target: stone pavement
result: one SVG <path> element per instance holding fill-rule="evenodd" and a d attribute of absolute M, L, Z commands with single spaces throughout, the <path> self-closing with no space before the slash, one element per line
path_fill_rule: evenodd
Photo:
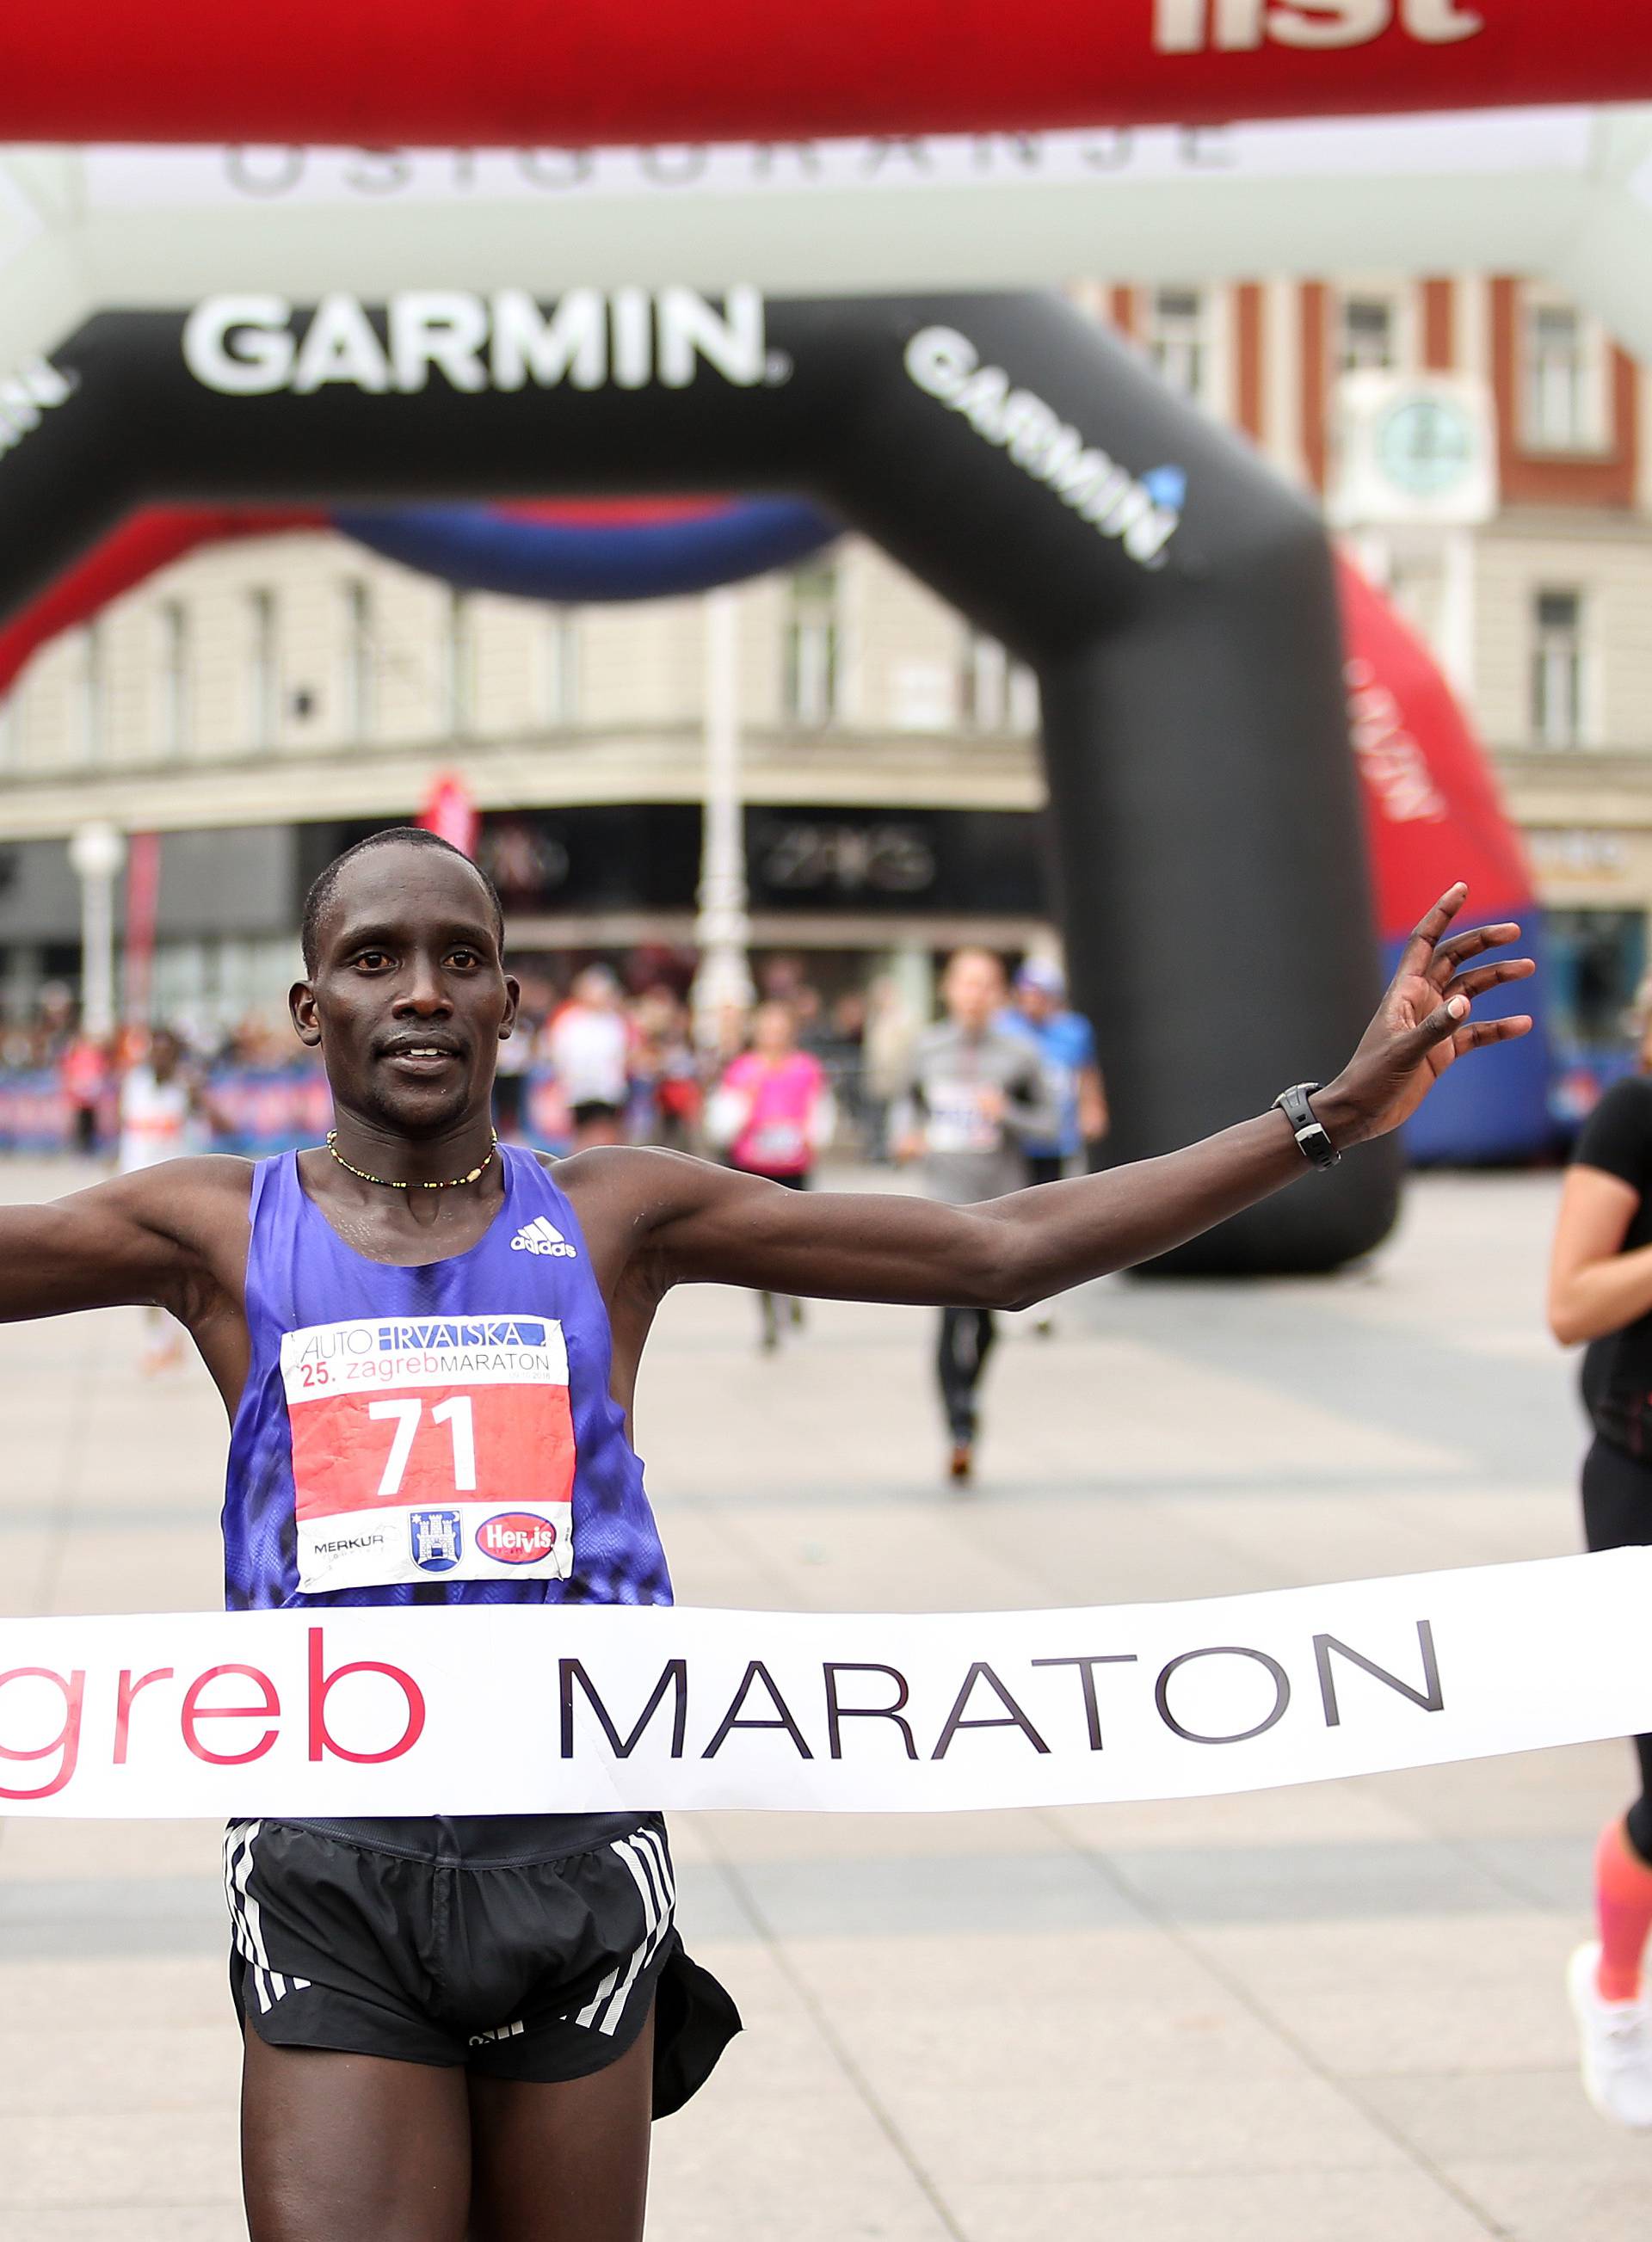
<path fill-rule="evenodd" d="M 656 2133 L 653 2235 L 661 2242 L 1011 2242 L 1056 2233 L 1118 2242 L 1642 2241 L 1652 2216 L 1652 2141 L 1615 2134 L 1582 2102 L 1560 1977 L 1585 1921 L 1588 1858 L 1598 1824 L 1628 1792 L 1628 1755 L 1612 1745 L 1211 1802 L 938 1818 L 681 1817 L 675 1829 L 689 1942 L 736 1993 L 749 2026 L 705 2093 Z M 700 1289 L 668 1304 L 642 1384 L 638 1435 L 683 1600 L 774 1607 L 980 1607 L 1168 1598 L 1559 1553 L 1576 1546 L 1572 1481 L 1582 1443 L 1569 1372 L 1541 1330 L 1541 1291 L 1553 1178 L 1427 1179 L 1414 1189 L 1403 1234 L 1373 1265 L 1334 1279 L 1243 1287 L 1107 1282 L 1062 1306 L 1053 1338 L 1012 1330 L 992 1367 L 980 1488 L 962 1501 L 943 1489 L 923 1312 L 824 1305 L 778 1359 L 759 1359 L 749 1300 Z M 0 1823 L 0 2235 L 7 2242 L 230 2242 L 237 2234 L 236 2042 L 225 2000 L 216 1831 L 200 1824 L 100 1825 Z M 199 1373 L 145 1384 L 137 1317 L 124 1312 L 15 1328 L 0 1337 L 7 1441 L 0 1481 L 0 1608 L 20 1613 L 203 1606 L 215 1602 L 222 1417 Z M 14 1164 L 0 1171 L 0 1196 L 67 1188 L 65 1170 Z"/>

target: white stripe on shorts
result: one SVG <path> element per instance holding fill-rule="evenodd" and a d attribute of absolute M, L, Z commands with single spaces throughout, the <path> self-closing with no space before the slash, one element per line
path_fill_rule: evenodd
<path fill-rule="evenodd" d="M 656 1832 L 644 1830 L 614 1845 L 636 1884 L 644 1906 L 645 1937 L 633 1953 L 624 1977 L 611 1994 L 595 2027 L 606 2036 L 613 2036 L 619 2028 L 633 1984 L 653 1957 L 670 1928 L 675 1895 L 668 1864 Z"/>
<path fill-rule="evenodd" d="M 250 1968 L 261 2014 L 265 2013 L 290 1991 L 307 1989 L 311 1981 L 272 1971 L 264 1937 L 259 1904 L 251 1890 L 254 1842 L 263 1828 L 261 1820 L 230 1824 L 225 1838 L 225 1876 L 234 1942 L 238 1953 Z"/>
<path fill-rule="evenodd" d="M 670 1926 L 673 1895 L 668 1868 L 656 1833 L 644 1830 L 611 1843 L 611 1849 L 623 1860 L 643 1903 L 644 1934 L 628 1964 L 622 1986 L 619 1965 L 604 1977 L 590 2000 L 572 2019 L 585 2029 L 594 2026 L 610 2037 L 617 2030 L 629 1989 Z"/>

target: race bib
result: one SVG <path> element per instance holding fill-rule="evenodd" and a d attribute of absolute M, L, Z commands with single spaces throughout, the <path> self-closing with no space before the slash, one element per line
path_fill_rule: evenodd
<path fill-rule="evenodd" d="M 806 1147 L 802 1129 L 795 1122 L 778 1120 L 761 1124 L 753 1133 L 752 1149 L 757 1157 L 777 1163 L 799 1161 L 805 1156 Z"/>
<path fill-rule="evenodd" d="M 965 1080 L 939 1080 L 926 1086 L 927 1124 L 925 1133 L 926 1149 L 932 1153 L 991 1153 L 997 1151 L 1001 1139 L 1001 1123 L 987 1111 L 986 1084 Z"/>
<path fill-rule="evenodd" d="M 291 1428 L 300 1590 L 306 1593 L 443 1580 L 567 1579 L 573 1566 L 572 1500 L 575 1461 L 565 1339 L 559 1321 L 536 1316 L 483 1314 L 457 1318 L 370 1318 L 306 1327 L 283 1334 L 280 1359 Z"/>

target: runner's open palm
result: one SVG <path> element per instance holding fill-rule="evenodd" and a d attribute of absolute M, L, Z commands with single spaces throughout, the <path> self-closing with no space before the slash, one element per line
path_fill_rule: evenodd
<path fill-rule="evenodd" d="M 1341 1077 L 1341 1088 L 1360 1113 L 1360 1137 L 1384 1135 L 1410 1118 L 1435 1081 L 1461 1057 L 1474 1050 L 1524 1036 L 1534 1024 L 1528 1014 L 1479 1023 L 1468 1017 L 1473 998 L 1501 984 L 1528 977 L 1536 970 L 1531 958 L 1513 958 L 1472 966 L 1467 961 L 1518 938 L 1521 930 L 1515 923 L 1501 923 L 1450 936 L 1448 930 L 1467 895 L 1467 886 L 1459 882 L 1424 916 L 1408 942 L 1377 1012 Z"/>

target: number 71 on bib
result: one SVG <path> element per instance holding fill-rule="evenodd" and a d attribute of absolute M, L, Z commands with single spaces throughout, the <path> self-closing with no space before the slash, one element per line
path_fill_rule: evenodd
<path fill-rule="evenodd" d="M 569 1577 L 573 1561 L 572 1500 L 575 1458 L 564 1335 L 555 1319 L 486 1314 L 453 1318 L 371 1318 L 306 1327 L 283 1335 L 281 1364 L 292 1438 L 299 1584 L 302 1592 L 418 1582 L 438 1575 L 459 1581 Z"/>

